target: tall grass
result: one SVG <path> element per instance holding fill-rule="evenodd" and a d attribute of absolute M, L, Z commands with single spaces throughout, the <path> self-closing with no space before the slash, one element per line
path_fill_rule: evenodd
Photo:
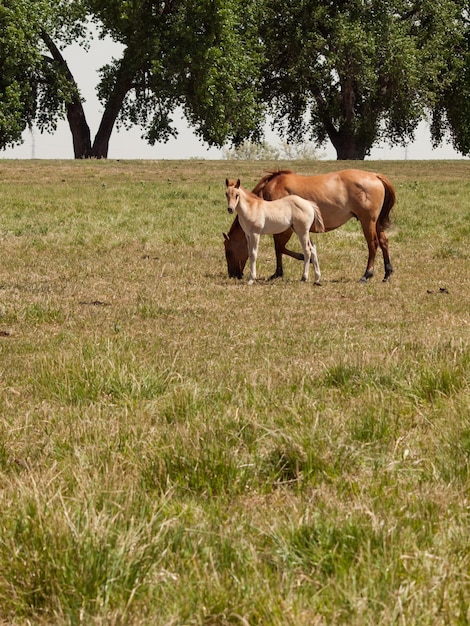
<path fill-rule="evenodd" d="M 274 261 L 272 240 L 261 240 L 257 285 L 227 279 L 221 233 L 230 227 L 223 194 L 225 176 L 238 177 L 249 188 L 274 164 L 236 162 L 0 162 L 0 293 L 0 619 L 3 623 L 74 624 L 463 624 L 469 621 L 470 350 L 469 341 L 469 165 L 466 161 L 434 163 L 360 163 L 390 176 L 399 195 L 391 235 L 391 256 L 396 270 L 390 284 L 382 284 L 379 256 L 374 280 L 365 285 L 357 283 L 365 268 L 366 246 L 356 222 L 316 239 L 324 280 L 321 288 L 299 282 L 296 262 L 285 260 L 285 279 L 269 283 Z M 296 171 L 330 171 L 342 164 L 297 162 Z"/>

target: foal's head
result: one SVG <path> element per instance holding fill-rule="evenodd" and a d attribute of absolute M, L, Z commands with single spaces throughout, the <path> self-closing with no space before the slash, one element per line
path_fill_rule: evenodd
<path fill-rule="evenodd" d="M 226 178 L 226 191 L 227 205 L 227 209 L 230 214 L 234 213 L 238 204 L 240 195 L 240 179 L 238 179 L 236 183 L 234 181 L 230 181 Z"/>

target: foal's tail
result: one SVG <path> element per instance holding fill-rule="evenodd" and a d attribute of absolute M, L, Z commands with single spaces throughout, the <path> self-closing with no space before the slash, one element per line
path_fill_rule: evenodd
<path fill-rule="evenodd" d="M 381 174 L 376 174 L 377 178 L 381 181 L 384 186 L 385 191 L 385 195 L 383 204 L 377 221 L 377 225 L 382 229 L 380 230 L 385 230 L 389 228 L 391 224 L 390 215 L 391 210 L 394 205 L 396 201 L 396 194 L 393 186 L 390 180 L 385 176 Z"/>
<path fill-rule="evenodd" d="M 325 228 L 322 216 L 320 211 L 317 205 L 313 203 L 314 215 L 314 219 L 313 224 L 311 228 L 311 231 L 317 233 L 325 232 Z"/>

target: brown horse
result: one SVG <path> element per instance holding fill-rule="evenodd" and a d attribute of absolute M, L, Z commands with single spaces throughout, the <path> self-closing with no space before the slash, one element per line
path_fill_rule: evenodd
<path fill-rule="evenodd" d="M 388 249 L 388 238 L 386 231 L 390 224 L 390 212 L 396 201 L 396 195 L 392 184 L 386 176 L 365 171 L 351 169 L 332 173 L 310 176 L 302 176 L 286 170 L 270 173 L 260 180 L 252 192 L 267 200 L 275 200 L 291 194 L 295 194 L 316 203 L 321 211 L 326 231 L 334 230 L 354 217 L 360 221 L 368 247 L 368 260 L 365 272 L 360 281 L 366 281 L 373 276 L 376 253 L 379 245 L 383 254 L 385 273 L 383 281 L 388 281 L 393 271 Z M 245 235 L 236 216 L 228 234 L 224 234 L 224 244 L 229 276 L 241 278 L 248 257 L 248 253 Z M 286 245 L 292 234 L 292 229 L 288 229 L 282 233 L 274 235 L 276 258 L 276 270 L 272 278 L 283 276 L 282 253 L 302 261 L 303 255 L 286 249 Z"/>

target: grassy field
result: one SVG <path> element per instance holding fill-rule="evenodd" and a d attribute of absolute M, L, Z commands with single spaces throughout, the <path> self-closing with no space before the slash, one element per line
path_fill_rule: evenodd
<path fill-rule="evenodd" d="M 168 625 L 406 625 L 469 624 L 470 611 L 470 161 L 451 162 L 367 162 L 353 165 L 389 175 L 398 192 L 389 244 L 395 273 L 390 284 L 382 284 L 382 256 L 378 256 L 375 279 L 359 285 L 367 259 L 366 246 L 357 221 L 316 238 L 324 286 L 300 283 L 301 264 L 286 258 L 284 280 L 267 281 L 275 266 L 272 238 L 262 238 L 256 285 L 227 278 L 222 235 L 231 226 L 224 199 L 224 177 L 239 178 L 250 189 L 267 170 L 288 164 L 220 161 L 142 162 L 0 162 L 0 624 Z M 339 162 L 299 162 L 288 166 L 304 174 L 346 167 Z"/>

